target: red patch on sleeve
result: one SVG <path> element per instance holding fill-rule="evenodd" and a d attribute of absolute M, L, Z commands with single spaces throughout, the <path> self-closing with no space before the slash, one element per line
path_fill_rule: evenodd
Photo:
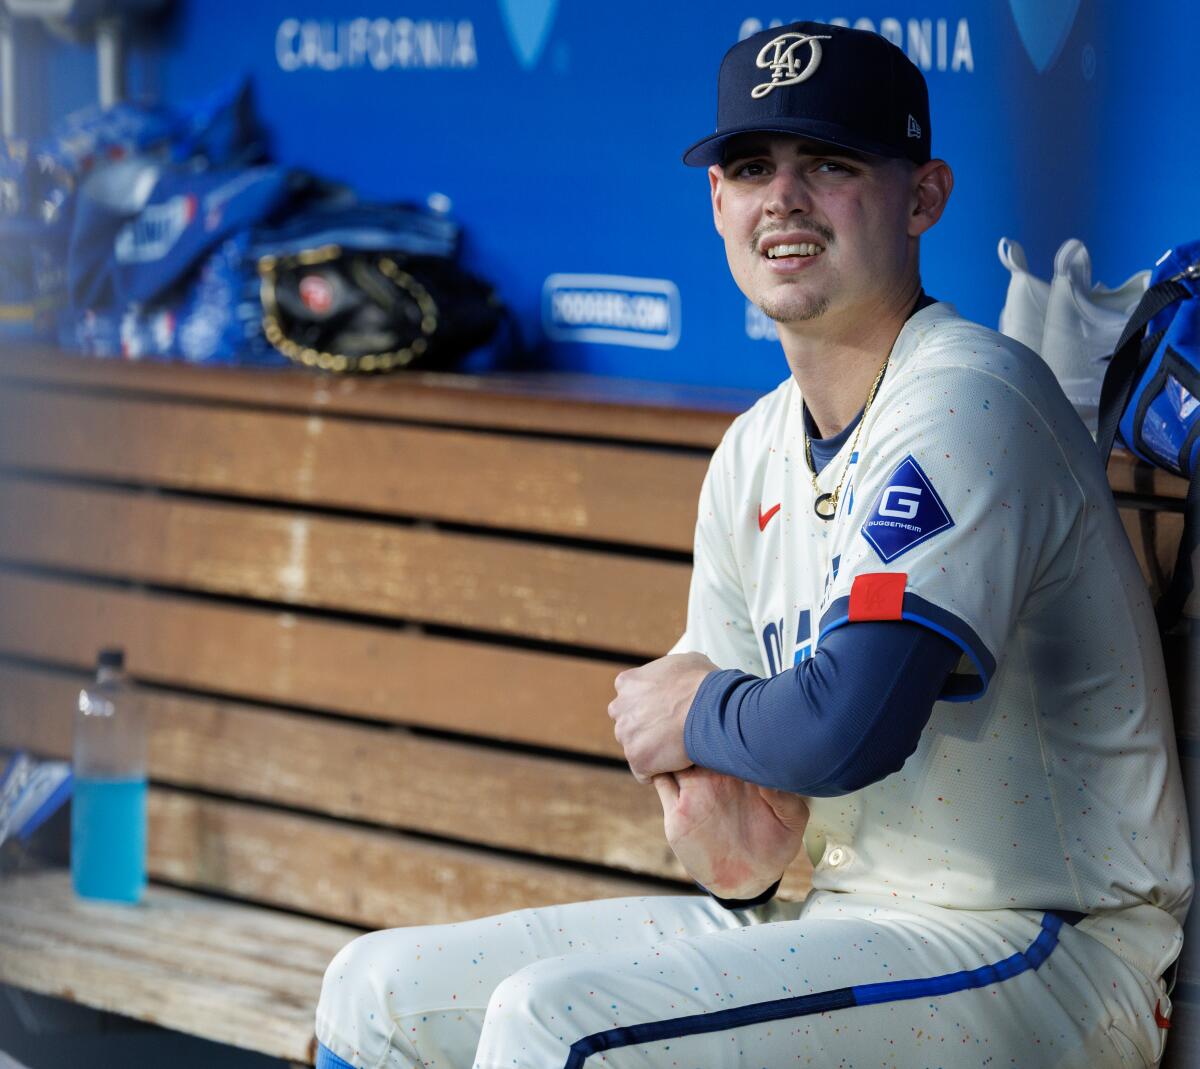
<path fill-rule="evenodd" d="M 853 582 L 849 602 L 849 622 L 893 620 L 902 620 L 903 597 L 907 581 L 907 573 L 873 573 L 858 575 Z"/>

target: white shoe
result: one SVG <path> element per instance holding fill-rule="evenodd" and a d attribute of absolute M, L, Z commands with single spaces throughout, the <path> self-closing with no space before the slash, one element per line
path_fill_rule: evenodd
<path fill-rule="evenodd" d="M 1029 272 L 1025 253 L 1021 245 L 1003 236 L 999 242 L 998 251 L 1001 262 L 1011 273 L 1005 304 L 1000 314 L 999 329 L 1001 333 L 1020 342 L 1040 354 L 1050 285 Z"/>
<path fill-rule="evenodd" d="M 1040 354 L 1054 372 L 1067 397 L 1095 437 L 1100 392 L 1108 360 L 1130 316 L 1148 285 L 1150 270 L 1138 272 L 1116 289 L 1092 283 L 1092 265 L 1085 245 L 1077 239 L 1066 240 L 1056 254 L 1053 277 L 1048 283 L 1029 272 L 1024 250 L 1017 242 L 1001 237 L 998 250 L 1001 262 L 1011 273 L 1006 302 L 1000 316 L 1000 332 L 1019 341 Z"/>
<path fill-rule="evenodd" d="M 1068 398 L 1094 434 L 1100 393 L 1108 361 L 1130 316 L 1148 286 L 1150 271 L 1138 272 L 1116 289 L 1092 284 L 1092 267 L 1089 254 L 1081 241 L 1072 238 L 1062 245 L 1056 256 L 1046 313 L 1041 353 L 1056 374 Z"/>

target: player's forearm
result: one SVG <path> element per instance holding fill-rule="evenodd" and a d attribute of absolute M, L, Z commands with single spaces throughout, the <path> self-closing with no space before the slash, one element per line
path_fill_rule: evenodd
<path fill-rule="evenodd" d="M 915 749 L 932 707 L 960 655 L 956 645 L 911 623 L 861 623 L 832 633 L 814 657 L 768 680 L 734 672 L 714 672 L 704 679 L 689 712 L 684 734 L 688 754 L 696 764 L 762 785 L 813 797 L 849 793 L 898 770 Z"/>

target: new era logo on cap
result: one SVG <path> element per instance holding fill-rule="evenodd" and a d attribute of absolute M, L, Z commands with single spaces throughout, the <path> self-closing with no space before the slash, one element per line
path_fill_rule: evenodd
<path fill-rule="evenodd" d="M 922 137 L 922 129 L 920 125 L 913 115 L 909 114 L 908 118 L 907 137 L 919 139 Z"/>

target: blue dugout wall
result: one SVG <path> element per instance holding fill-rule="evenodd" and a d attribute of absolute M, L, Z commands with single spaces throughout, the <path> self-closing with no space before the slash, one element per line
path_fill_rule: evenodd
<path fill-rule="evenodd" d="M 539 346 L 542 366 L 630 378 L 766 389 L 787 373 L 768 324 L 751 310 L 727 276 L 721 243 L 712 229 L 704 173 L 681 166 L 678 154 L 713 125 L 716 65 L 730 43 L 761 28 L 800 17 L 875 29 L 898 42 L 926 73 L 931 90 L 934 152 L 950 161 L 958 179 L 949 211 L 922 249 L 926 287 L 970 316 L 995 325 L 1008 279 L 994 252 L 1002 234 L 1024 243 L 1035 271 L 1047 278 L 1054 251 L 1066 237 L 1081 237 L 1092 252 L 1096 279 L 1114 285 L 1151 264 L 1168 245 L 1200 236 L 1200 83 L 1195 73 L 1200 7 L 1148 0 L 821 0 L 809 5 L 757 0 L 604 0 L 176 0 L 169 15 L 144 32 L 129 56 L 129 90 L 174 102 L 194 98 L 240 72 L 249 73 L 276 159 L 350 182 L 368 198 L 424 200 L 432 192 L 447 194 L 468 232 L 467 263 L 495 283 Z M 22 26 L 21 122 L 28 134 L 95 98 L 95 61 L 90 49 L 51 39 L 36 26 Z"/>

